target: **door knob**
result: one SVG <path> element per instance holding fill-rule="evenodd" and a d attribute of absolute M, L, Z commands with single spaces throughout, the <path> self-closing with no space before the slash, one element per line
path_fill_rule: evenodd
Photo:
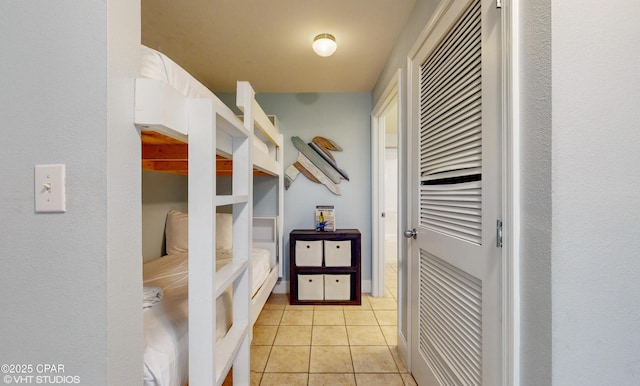
<path fill-rule="evenodd" d="M 416 229 L 414 228 L 411 230 L 405 230 L 404 233 L 404 237 L 409 238 L 411 238 L 416 239 L 417 235 Z"/>

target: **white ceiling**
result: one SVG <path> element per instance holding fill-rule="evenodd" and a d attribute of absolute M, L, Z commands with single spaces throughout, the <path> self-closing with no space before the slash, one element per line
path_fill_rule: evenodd
<path fill-rule="evenodd" d="M 214 92 L 234 92 L 237 79 L 249 81 L 257 93 L 282 92 L 291 93 L 314 92 L 367 92 L 371 91 L 413 7 L 415 0 L 152 0 L 142 0 L 142 43 L 166 54 Z M 326 32 L 335 35 L 338 47 L 334 56 L 323 58 L 312 53 L 311 44 L 315 35 Z"/>

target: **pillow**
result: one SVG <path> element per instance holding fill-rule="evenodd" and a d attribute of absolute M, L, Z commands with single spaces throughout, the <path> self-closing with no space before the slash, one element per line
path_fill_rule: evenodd
<path fill-rule="evenodd" d="M 233 219 L 232 214 L 228 213 L 216 213 L 216 249 L 225 249 L 229 250 L 232 249 L 232 229 Z"/>
<path fill-rule="evenodd" d="M 188 214 L 176 210 L 172 210 L 168 212 L 165 231 L 166 239 L 166 253 L 171 254 L 188 251 Z M 226 213 L 216 213 L 216 249 L 232 250 L 232 229 L 233 219 L 232 214 Z"/>
<path fill-rule="evenodd" d="M 166 253 L 171 254 L 188 251 L 188 214 L 175 210 L 170 210 L 167 215 L 165 232 L 166 240 Z"/>

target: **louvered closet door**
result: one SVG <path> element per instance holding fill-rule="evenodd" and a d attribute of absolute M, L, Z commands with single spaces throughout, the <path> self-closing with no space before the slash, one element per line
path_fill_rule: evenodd
<path fill-rule="evenodd" d="M 499 385 L 501 373 L 501 344 L 500 249 L 496 247 L 495 225 L 500 216 L 501 182 L 500 147 L 500 35 L 499 12 L 491 2 L 444 0 L 445 7 L 438 22 L 412 60 L 411 72 L 413 153 L 412 218 L 417 230 L 417 238 L 412 241 L 412 371 L 420 385 Z"/>

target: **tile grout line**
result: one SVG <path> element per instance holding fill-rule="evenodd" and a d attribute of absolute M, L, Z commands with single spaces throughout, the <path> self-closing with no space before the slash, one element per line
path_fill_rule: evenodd
<path fill-rule="evenodd" d="M 376 308 L 369 304 L 370 308 L 364 309 L 358 308 L 350 311 L 363 311 L 370 310 L 374 317 L 378 330 L 382 335 L 385 341 L 388 351 L 392 358 L 396 371 L 392 373 L 379 373 L 382 374 L 394 374 L 398 375 L 404 384 L 404 379 L 400 370 L 398 363 L 393 355 L 389 341 L 382 331 L 382 327 L 380 317 L 376 312 Z M 349 331 L 347 328 L 347 321 L 346 312 L 349 311 L 342 306 L 339 311 L 342 311 L 341 316 L 343 317 L 344 323 L 339 325 L 344 326 L 347 337 L 347 344 L 349 348 L 349 353 L 351 361 L 351 373 L 338 372 L 341 374 L 352 374 L 354 378 L 353 379 L 357 384 L 356 371 L 354 365 L 352 346 Z M 307 370 L 307 385 L 311 385 L 311 352 L 314 345 L 313 340 L 313 332 L 314 328 L 325 324 L 318 324 L 315 318 L 318 314 L 314 311 L 322 311 L 316 306 L 311 309 L 312 313 L 311 314 L 311 340 L 309 344 L 310 349 L 309 352 L 309 364 Z M 276 336 L 281 330 L 280 328 L 284 319 L 284 315 L 285 311 L 293 311 L 296 309 L 289 307 L 288 310 L 285 305 L 281 316 L 276 327 L 276 334 L 273 339 L 269 348 L 269 353 L 266 359 L 265 370 L 273 352 Z M 264 371 L 259 375 L 261 376 L 260 383 L 263 383 L 264 379 Z M 390 293 L 390 298 L 397 302 L 397 299 Z M 369 374 L 378 374 L 375 371 Z M 371 346 L 370 344 L 363 346 Z M 331 374 L 329 371 L 327 374 Z M 357 324 L 353 326 L 358 326 Z"/>
<path fill-rule="evenodd" d="M 313 343 L 313 331 L 315 315 L 315 305 L 312 310 L 311 319 L 311 335 L 309 341 L 309 355 L 307 371 L 307 386 L 309 386 L 310 381 L 311 359 Z"/>

